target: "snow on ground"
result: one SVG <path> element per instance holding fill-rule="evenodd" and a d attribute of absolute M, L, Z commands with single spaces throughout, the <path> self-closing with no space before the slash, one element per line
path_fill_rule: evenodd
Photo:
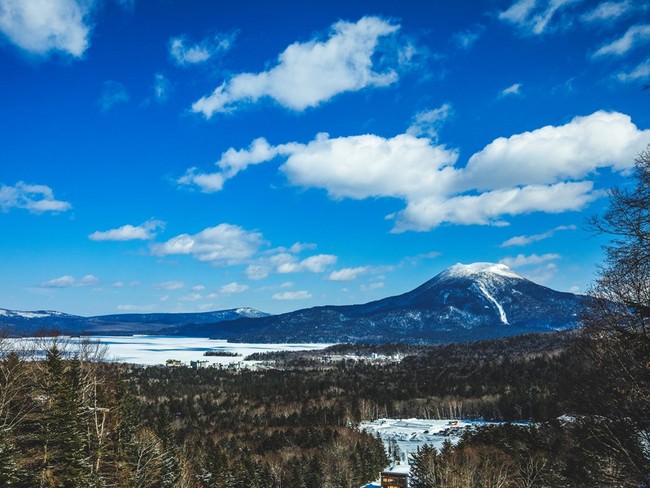
<path fill-rule="evenodd" d="M 456 444 L 465 430 L 481 425 L 498 424 L 493 422 L 447 419 L 438 420 L 434 419 L 384 419 L 361 422 L 359 428 L 373 435 L 379 435 L 390 458 L 392 453 L 396 450 L 396 460 L 384 470 L 394 472 L 409 473 L 410 469 L 408 462 L 411 456 L 420 448 L 426 444 L 441 449 L 445 441 L 449 440 L 452 444 Z M 368 485 L 368 487 L 380 486 L 379 481 Z"/>
<path fill-rule="evenodd" d="M 192 338 L 186 337 L 134 335 L 136 336 L 91 336 L 83 339 L 98 340 L 107 347 L 106 360 L 110 361 L 140 364 L 145 365 L 157 365 L 164 364 L 169 359 L 175 359 L 187 364 L 191 361 L 204 360 L 210 365 L 215 364 L 227 365 L 242 363 L 243 368 L 257 362 L 243 361 L 246 356 L 256 352 L 315 350 L 330 346 L 332 344 L 270 344 L 230 343 L 224 340 L 214 340 L 206 338 Z M 234 357 L 214 356 L 203 356 L 206 351 L 216 351 L 240 354 Z M 42 339 L 32 339 L 28 338 L 15 340 L 37 343 L 41 343 Z M 73 346 L 79 342 L 79 338 L 72 337 L 68 339 Z"/>

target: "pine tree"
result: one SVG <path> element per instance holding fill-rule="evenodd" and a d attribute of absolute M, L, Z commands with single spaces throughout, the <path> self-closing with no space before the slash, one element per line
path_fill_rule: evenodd
<path fill-rule="evenodd" d="M 79 361 L 75 359 L 66 361 L 62 357 L 61 352 L 55 344 L 47 351 L 45 368 L 46 380 L 46 408 L 42 420 L 42 432 L 44 448 L 44 459 L 43 482 L 45 486 L 67 488 L 88 487 L 90 471 L 84 433 L 84 416 L 88 413 L 84 411 L 80 396 L 80 382 L 81 374 Z"/>

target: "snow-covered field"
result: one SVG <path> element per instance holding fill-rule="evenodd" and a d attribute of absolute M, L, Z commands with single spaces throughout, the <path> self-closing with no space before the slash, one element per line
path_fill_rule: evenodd
<path fill-rule="evenodd" d="M 248 362 L 242 361 L 246 356 L 256 352 L 285 351 L 314 350 L 325 348 L 331 344 L 260 344 L 230 343 L 224 340 L 213 340 L 206 338 L 196 338 L 169 336 L 156 336 L 137 335 L 133 336 L 93 336 L 83 339 L 97 340 L 107 346 L 106 360 L 110 361 L 150 365 L 164 364 L 169 359 L 175 359 L 187 364 L 191 361 L 203 360 L 208 361 L 210 365 L 215 363 L 225 365 L 241 363 L 245 367 Z M 214 356 L 203 356 L 206 351 L 216 351 L 240 354 L 234 357 Z M 24 339 L 15 339 L 16 343 L 23 342 L 35 344 L 39 344 L 44 340 L 39 338 L 28 338 Z M 73 348 L 81 340 L 75 337 L 65 339 Z"/>
<path fill-rule="evenodd" d="M 426 444 L 440 449 L 447 439 L 454 445 L 458 442 L 464 430 L 481 425 L 496 424 L 491 422 L 448 419 L 442 420 L 409 418 L 411 419 L 382 419 L 362 422 L 359 428 L 373 435 L 379 434 L 386 450 L 393 463 L 385 469 L 386 471 L 408 473 L 409 469 L 408 461 L 412 454 L 416 453 L 419 448 Z M 368 485 L 368 487 L 379 486 L 378 482 Z"/>

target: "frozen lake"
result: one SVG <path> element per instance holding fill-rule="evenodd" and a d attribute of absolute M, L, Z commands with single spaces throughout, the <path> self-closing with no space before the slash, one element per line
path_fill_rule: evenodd
<path fill-rule="evenodd" d="M 190 361 L 204 360 L 211 364 L 219 364 L 226 365 L 240 363 L 248 355 L 258 352 L 285 351 L 318 350 L 329 346 L 332 344 L 272 344 L 230 343 L 224 340 L 214 340 L 206 338 L 197 338 L 170 336 L 156 336 L 137 335 L 133 336 L 90 336 L 82 339 L 98 340 L 107 347 L 105 360 L 109 361 L 131 363 L 146 365 L 157 365 L 164 364 L 169 359 L 179 360 L 189 365 Z M 22 342 L 29 344 L 39 344 L 43 342 L 43 338 L 26 338 L 13 340 L 18 344 Z M 203 356 L 209 351 L 239 354 L 236 356 Z M 81 339 L 77 337 L 64 338 L 74 348 Z"/>

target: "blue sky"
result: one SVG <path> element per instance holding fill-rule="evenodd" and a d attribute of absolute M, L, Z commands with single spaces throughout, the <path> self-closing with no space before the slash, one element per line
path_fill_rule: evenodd
<path fill-rule="evenodd" d="M 650 143 L 650 15 L 648 3 L 636 1 L 534 0 L 347 2 L 244 1 L 235 3 L 181 0 L 0 0 L 0 307 L 23 310 L 52 309 L 86 315 L 125 312 L 201 311 L 248 306 L 275 313 L 316 305 L 358 303 L 408 291 L 456 262 L 501 261 L 526 277 L 560 290 L 586 291 L 597 272 L 603 240 L 586 229 L 587 218 L 605 209 L 607 188 L 628 184 L 634 157 Z"/>

